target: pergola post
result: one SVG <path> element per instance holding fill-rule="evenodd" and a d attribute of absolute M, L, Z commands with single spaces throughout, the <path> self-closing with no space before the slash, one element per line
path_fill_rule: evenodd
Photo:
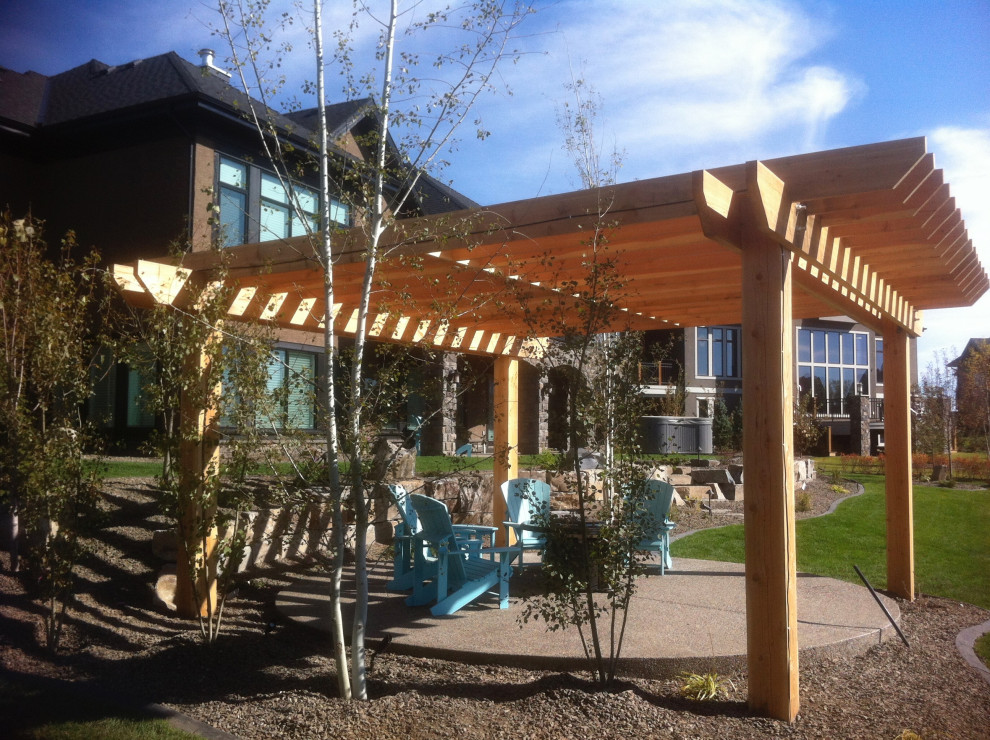
<path fill-rule="evenodd" d="M 511 357 L 496 357 L 494 365 L 494 449 L 492 505 L 494 525 L 499 527 L 506 517 L 506 505 L 500 491 L 502 483 L 518 476 L 518 409 L 519 361 Z M 504 547 L 512 543 L 504 541 L 506 536 L 502 528 L 497 531 L 497 544 Z"/>
<path fill-rule="evenodd" d="M 746 467 L 745 528 L 745 560 L 749 704 L 752 712 L 793 722 L 799 709 L 795 531 L 794 526 L 793 400 L 791 281 L 792 258 L 774 240 L 751 226 L 742 229 L 742 343 L 744 458 Z"/>
<path fill-rule="evenodd" d="M 199 348 L 187 354 L 185 372 L 199 379 L 193 388 L 182 392 L 180 406 L 180 423 L 181 427 L 179 489 L 179 524 L 175 602 L 179 616 L 190 618 L 207 615 L 217 605 L 217 534 L 214 526 L 204 531 L 204 521 L 212 521 L 217 505 L 216 492 L 209 479 L 218 474 L 220 449 L 215 421 L 217 412 L 214 403 L 220 389 L 210 387 L 210 358 Z M 200 573 L 194 590 L 193 579 L 197 569 Z"/>
<path fill-rule="evenodd" d="M 887 569 L 887 588 L 895 594 L 909 600 L 914 600 L 913 496 L 910 409 L 910 364 L 909 337 L 906 331 L 886 322 L 883 328 L 884 360 L 885 470 Z"/>

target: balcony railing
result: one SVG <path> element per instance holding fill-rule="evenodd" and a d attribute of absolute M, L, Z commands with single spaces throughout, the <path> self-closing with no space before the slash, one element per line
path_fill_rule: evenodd
<path fill-rule="evenodd" d="M 820 421 L 844 421 L 850 418 L 848 403 L 841 399 L 830 399 L 826 402 L 822 403 L 816 400 L 814 402 L 814 416 Z M 884 398 L 870 398 L 870 422 L 882 422 L 884 418 Z"/>
<path fill-rule="evenodd" d="M 666 385 L 678 383 L 679 369 L 677 363 L 670 361 L 664 361 L 657 363 L 639 363 L 639 382 L 645 385 Z"/>

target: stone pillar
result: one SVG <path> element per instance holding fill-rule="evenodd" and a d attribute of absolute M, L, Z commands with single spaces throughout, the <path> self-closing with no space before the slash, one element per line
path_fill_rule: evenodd
<path fill-rule="evenodd" d="M 538 448 L 537 452 L 542 452 L 548 449 L 549 443 L 549 381 L 541 372 L 539 380 L 538 412 Z"/>
<path fill-rule="evenodd" d="M 856 396 L 848 398 L 850 421 L 850 453 L 861 456 L 869 456 L 871 451 L 870 428 L 870 417 L 871 399 L 866 396 Z"/>
<path fill-rule="evenodd" d="M 458 356 L 453 353 L 445 353 L 442 358 L 442 377 L 441 420 L 441 453 L 445 455 L 454 455 L 457 448 L 456 428 L 457 412 L 459 405 L 460 378 L 458 370 Z"/>

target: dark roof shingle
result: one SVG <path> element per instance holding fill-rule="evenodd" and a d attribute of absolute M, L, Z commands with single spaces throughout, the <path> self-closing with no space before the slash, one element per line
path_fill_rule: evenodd
<path fill-rule="evenodd" d="M 222 75 L 183 59 L 173 51 L 115 66 L 95 60 L 50 77 L 33 72 L 20 73 L 0 67 L 0 121 L 7 121 L 22 129 L 53 127 L 121 115 L 147 108 L 189 102 L 211 106 L 224 113 L 241 115 L 259 103 L 237 89 Z M 431 214 L 478 206 L 474 202 L 424 173 L 418 180 L 416 199 L 424 213 Z M 352 128 L 366 115 L 372 115 L 370 97 L 326 105 L 328 133 L 335 140 Z M 276 127 L 301 141 L 312 141 L 317 127 L 317 108 L 312 108 L 284 114 L 270 110 L 270 120 Z"/>

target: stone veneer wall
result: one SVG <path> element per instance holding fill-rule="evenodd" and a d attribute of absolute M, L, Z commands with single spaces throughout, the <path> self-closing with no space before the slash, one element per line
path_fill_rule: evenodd
<path fill-rule="evenodd" d="M 850 447 L 849 452 L 854 455 L 869 456 L 871 451 L 870 422 L 870 398 L 866 396 L 858 396 L 849 400 L 850 423 Z"/>

